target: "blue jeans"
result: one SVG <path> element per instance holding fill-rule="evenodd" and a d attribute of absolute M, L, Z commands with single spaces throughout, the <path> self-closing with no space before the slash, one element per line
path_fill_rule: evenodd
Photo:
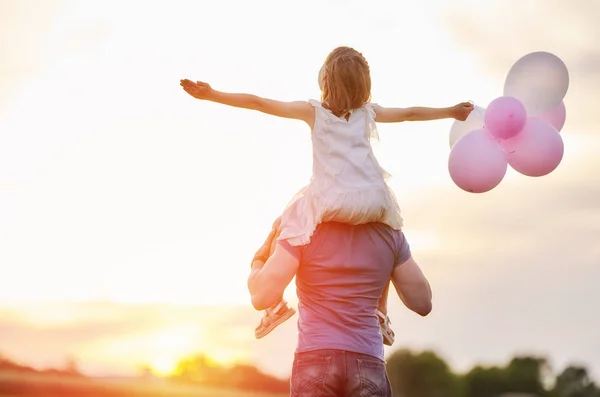
<path fill-rule="evenodd" d="M 290 396 L 295 397 L 335 397 L 339 396 L 350 397 L 392 397 L 392 391 L 387 375 L 384 362 L 372 356 L 339 350 L 318 350 L 309 352 L 296 353 L 294 360 L 291 379 Z"/>

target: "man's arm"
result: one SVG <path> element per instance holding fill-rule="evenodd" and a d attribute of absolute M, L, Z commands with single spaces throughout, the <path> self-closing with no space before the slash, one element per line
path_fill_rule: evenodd
<path fill-rule="evenodd" d="M 392 273 L 391 278 L 399 297 L 407 308 L 422 316 L 428 315 L 432 309 L 432 293 L 429 283 L 419 267 L 412 257 L 405 262 L 395 267 Z"/>
<path fill-rule="evenodd" d="M 473 109 L 473 104 L 466 102 L 452 107 L 440 108 L 421 107 L 399 108 L 388 108 L 377 105 L 372 106 L 376 116 L 375 122 L 388 123 L 410 121 L 425 121 L 452 118 L 462 121 L 465 120 Z"/>
<path fill-rule="evenodd" d="M 265 310 L 271 306 L 279 302 L 286 288 L 296 274 L 299 264 L 299 260 L 291 253 L 279 243 L 277 243 L 274 252 L 263 265 L 261 261 L 255 260 L 248 280 L 248 287 L 251 297 L 253 307 L 257 310 Z"/>
<path fill-rule="evenodd" d="M 305 121 L 311 128 L 314 124 L 315 113 L 314 109 L 310 103 L 306 101 L 295 101 L 287 102 L 264 98 L 255 95 L 242 93 L 228 93 L 222 92 L 212 89 L 209 84 L 201 82 L 195 82 L 185 79 L 180 81 L 180 84 L 186 92 L 195 98 L 214 102 L 234 107 L 260 111 L 261 112 L 279 117 Z"/>

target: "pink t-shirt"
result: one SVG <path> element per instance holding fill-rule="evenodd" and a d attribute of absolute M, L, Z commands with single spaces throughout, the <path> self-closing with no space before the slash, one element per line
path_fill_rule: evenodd
<path fill-rule="evenodd" d="M 379 322 L 376 312 L 378 301 L 391 276 L 393 269 L 407 261 L 411 257 L 410 248 L 402 231 L 396 230 L 382 223 L 371 223 L 359 225 L 352 225 L 341 223 L 330 222 L 320 224 L 315 231 L 309 244 L 304 246 L 293 246 L 285 241 L 278 242 L 299 260 L 300 264 L 296 276 L 297 295 L 299 300 L 298 338 L 297 353 L 325 349 L 333 349 L 365 354 L 384 360 L 384 352 Z"/>

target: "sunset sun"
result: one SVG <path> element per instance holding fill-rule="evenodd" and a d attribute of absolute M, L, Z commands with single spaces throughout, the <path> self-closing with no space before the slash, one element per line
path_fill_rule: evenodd
<path fill-rule="evenodd" d="M 165 355 L 167 356 L 161 356 L 152 361 L 150 365 L 151 368 L 156 375 L 162 376 L 166 376 L 173 375 L 176 371 L 177 366 L 179 361 L 179 359 L 172 356 Z"/>

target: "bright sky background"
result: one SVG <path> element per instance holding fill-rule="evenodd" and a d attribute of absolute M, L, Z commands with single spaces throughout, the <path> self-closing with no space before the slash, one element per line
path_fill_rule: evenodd
<path fill-rule="evenodd" d="M 559 169 L 545 178 L 529 179 L 510 171 L 502 185 L 486 195 L 467 195 L 451 184 L 447 171 L 449 121 L 380 126 L 381 143 L 375 148 L 382 165 L 394 175 L 393 184 L 403 207 L 407 235 L 436 292 L 435 312 L 425 321 L 405 311 L 394 297 L 392 319 L 399 335 L 398 345 L 437 348 L 460 370 L 478 361 L 498 362 L 523 349 L 550 356 L 559 368 L 571 360 L 582 360 L 600 375 L 597 308 L 600 253 L 597 244 L 600 237 L 599 123 L 592 115 L 600 102 L 600 56 L 594 41 L 600 31 L 590 15 L 599 15 L 597 2 L 531 1 L 527 7 L 513 0 L 443 2 L 397 1 L 260 1 L 0 0 L 0 314 L 0 352 L 42 366 L 72 354 L 97 371 L 130 371 L 143 362 L 166 368 L 189 351 L 206 350 L 221 360 L 248 359 L 279 375 L 289 372 L 295 340 L 295 321 L 290 321 L 262 342 L 253 340 L 253 327 L 261 316 L 250 308 L 245 282 L 250 258 L 291 196 L 309 180 L 311 168 L 310 137 L 302 123 L 193 100 L 178 86 L 181 78 L 206 81 L 219 90 L 251 93 L 283 100 L 318 98 L 317 72 L 328 52 L 338 45 L 350 45 L 362 51 L 371 65 L 374 101 L 389 106 L 448 106 L 468 99 L 484 107 L 502 92 L 503 80 L 512 63 L 529 51 L 551 50 L 565 61 L 571 73 L 571 86 L 566 98 L 565 157 Z M 45 338 L 33 347 L 30 337 Z"/>

